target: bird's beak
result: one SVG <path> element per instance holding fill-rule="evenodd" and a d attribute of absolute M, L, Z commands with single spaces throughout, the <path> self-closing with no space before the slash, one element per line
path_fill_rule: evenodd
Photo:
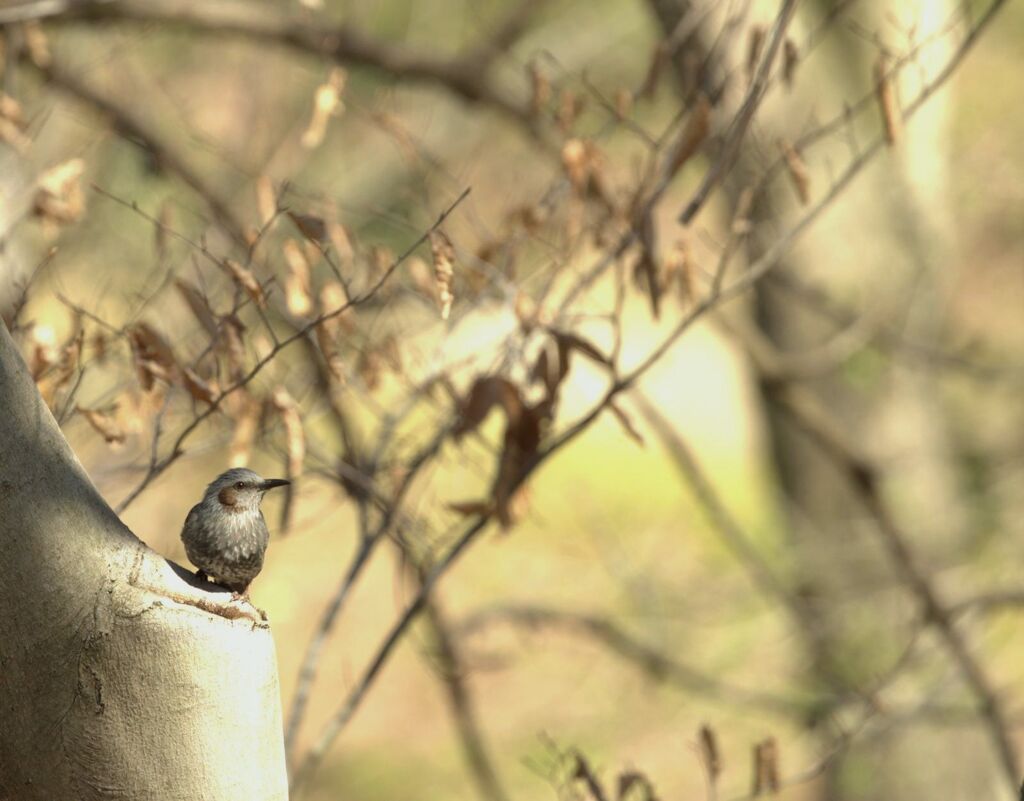
<path fill-rule="evenodd" d="M 265 492 L 265 491 L 282 486 L 286 486 L 291 484 L 290 480 L 280 479 L 268 479 L 263 481 L 261 487 L 261 491 Z"/>

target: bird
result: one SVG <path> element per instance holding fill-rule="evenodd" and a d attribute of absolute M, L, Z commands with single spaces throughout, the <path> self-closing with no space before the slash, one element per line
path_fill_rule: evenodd
<path fill-rule="evenodd" d="M 222 473 L 207 486 L 202 500 L 189 511 L 180 534 L 188 558 L 198 569 L 196 575 L 200 580 L 212 580 L 230 589 L 234 598 L 247 598 L 249 585 L 261 571 L 269 541 L 269 530 L 260 508 L 263 496 L 268 490 L 290 484 L 286 479 L 264 479 L 252 470 L 245 468 L 233 468 Z"/>

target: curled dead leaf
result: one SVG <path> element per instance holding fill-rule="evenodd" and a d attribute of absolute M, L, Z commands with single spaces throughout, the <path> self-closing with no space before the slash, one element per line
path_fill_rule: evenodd
<path fill-rule="evenodd" d="M 657 90 L 661 77 L 669 61 L 670 55 L 669 44 L 663 41 L 657 44 L 652 53 L 647 71 L 638 93 L 639 97 L 649 99 L 653 97 Z"/>
<path fill-rule="evenodd" d="M 890 59 L 884 52 L 879 55 L 874 68 L 874 75 L 876 83 L 876 95 L 883 120 L 886 138 L 889 145 L 895 145 L 902 136 L 902 118 L 896 93 L 890 74 Z"/>
<path fill-rule="evenodd" d="M 43 324 L 33 324 L 30 330 L 30 340 L 31 354 L 28 360 L 29 371 L 33 379 L 37 382 L 50 367 L 54 365 L 59 357 L 55 331 L 52 326 Z"/>
<path fill-rule="evenodd" d="M 158 217 L 158 221 L 154 228 L 154 245 L 158 259 L 162 260 L 167 257 L 171 235 L 173 228 L 173 208 L 169 200 L 165 200 L 161 205 Z"/>
<path fill-rule="evenodd" d="M 314 215 L 297 213 L 289 210 L 287 214 L 293 223 L 303 236 L 307 239 L 318 244 L 323 244 L 327 235 L 327 229 L 324 220 L 320 217 Z"/>
<path fill-rule="evenodd" d="M 25 47 L 33 64 L 40 68 L 44 69 L 51 65 L 52 59 L 48 39 L 39 20 L 30 20 L 23 23 L 20 27 Z"/>
<path fill-rule="evenodd" d="M 486 517 L 493 513 L 493 503 L 485 500 L 479 500 L 477 501 L 472 501 L 450 502 L 446 504 L 446 508 L 462 516 L 482 516 Z"/>
<path fill-rule="evenodd" d="M 182 369 L 182 377 L 184 386 L 191 396 L 195 399 L 211 404 L 215 401 L 219 394 L 219 389 L 215 381 L 203 379 L 195 371 L 188 367 Z"/>
<path fill-rule="evenodd" d="M 260 428 L 262 416 L 262 403 L 244 391 L 234 393 L 234 407 L 231 411 L 234 422 L 234 428 L 229 449 L 229 463 L 231 467 L 245 467 L 249 462 L 252 448 Z"/>
<path fill-rule="evenodd" d="M 18 101 L 4 93 L 0 91 L 0 141 L 6 144 L 19 153 L 26 153 L 32 142 L 26 134 L 27 124 Z"/>
<path fill-rule="evenodd" d="M 789 141 L 780 139 L 780 145 L 782 149 L 788 173 L 799 197 L 801 204 L 806 205 L 810 199 L 810 176 L 808 170 L 799 153 Z"/>
<path fill-rule="evenodd" d="M 259 177 L 255 187 L 256 191 L 257 209 L 260 227 L 265 228 L 273 219 L 277 212 L 277 197 L 270 177 L 264 174 Z"/>
<path fill-rule="evenodd" d="M 220 263 L 236 285 L 242 289 L 253 301 L 260 308 L 266 308 L 268 304 L 262 287 L 250 269 L 245 267 L 233 259 L 227 258 Z"/>
<path fill-rule="evenodd" d="M 619 405 L 613 401 L 608 404 L 608 408 L 613 414 L 622 427 L 626 434 L 638 444 L 644 447 L 645 443 L 642 435 L 633 423 L 631 418 L 627 414 Z"/>
<path fill-rule="evenodd" d="M 343 111 L 341 96 L 347 81 L 347 73 L 342 67 L 334 67 L 331 71 L 326 82 L 317 87 L 314 96 L 314 103 L 310 121 L 300 140 L 303 147 L 307 149 L 312 149 L 317 147 L 323 142 L 326 132 L 329 119 Z"/>
<path fill-rule="evenodd" d="M 310 293 L 311 275 L 309 263 L 299 244 L 294 239 L 287 239 L 283 245 L 284 255 L 289 267 L 289 273 L 285 281 L 286 304 L 290 313 L 299 317 L 306 317 L 313 310 L 313 301 Z"/>
<path fill-rule="evenodd" d="M 696 271 L 690 250 L 689 237 L 684 235 L 678 238 L 663 260 L 661 283 L 663 290 L 668 291 L 674 285 L 678 286 L 680 298 L 685 304 L 694 301 L 696 297 Z"/>
<path fill-rule="evenodd" d="M 525 489 L 523 483 L 537 454 L 542 437 L 543 427 L 549 421 L 552 407 L 550 402 L 545 400 L 531 407 L 525 407 L 515 416 L 509 416 L 496 478 L 493 485 L 492 496 L 496 515 L 503 528 L 509 528 L 518 520 L 525 509 L 524 505 L 528 497 L 522 494 Z"/>
<path fill-rule="evenodd" d="M 349 263 L 353 261 L 355 257 L 355 250 L 353 246 L 351 235 L 344 225 L 337 222 L 331 221 L 327 226 L 330 239 L 339 259 L 344 263 Z"/>
<path fill-rule="evenodd" d="M 44 220 L 57 224 L 65 224 L 77 221 L 84 211 L 84 196 L 80 184 L 80 180 L 85 168 L 85 161 L 80 158 L 72 158 L 53 167 L 40 174 L 33 203 L 33 213 Z"/>
<path fill-rule="evenodd" d="M 170 346 L 161 334 L 146 322 L 138 322 L 128 327 L 126 331 L 132 351 L 137 374 L 143 389 L 148 390 L 153 388 L 155 380 L 161 380 L 172 384 L 178 372 L 177 362 Z"/>
<path fill-rule="evenodd" d="M 799 63 L 799 49 L 797 45 L 791 38 L 787 37 L 784 42 L 783 59 L 783 77 L 786 88 L 791 89 L 794 82 L 796 69 Z"/>
<path fill-rule="evenodd" d="M 218 326 L 217 349 L 227 361 L 228 374 L 232 382 L 238 382 L 245 373 L 245 354 L 244 333 L 246 329 L 243 323 L 234 315 L 225 315 Z"/>
<path fill-rule="evenodd" d="M 108 444 L 123 444 L 127 438 L 125 432 L 121 429 L 113 415 L 101 410 L 91 409 L 76 405 L 76 411 L 82 415 L 93 429 L 102 436 Z"/>
<path fill-rule="evenodd" d="M 208 335 L 212 338 L 217 336 L 218 328 L 216 319 L 204 295 L 193 285 L 181 278 L 175 280 L 175 285 L 193 314 Z"/>
<path fill-rule="evenodd" d="M 748 47 L 746 65 L 746 71 L 747 83 L 750 84 L 753 80 L 756 69 L 759 63 L 765 40 L 766 32 L 764 26 L 756 25 L 750 28 L 748 36 Z"/>
<path fill-rule="evenodd" d="M 711 104 L 706 96 L 702 92 L 697 97 L 686 126 L 683 130 L 675 145 L 668 171 L 669 178 L 675 176 L 680 170 L 698 150 L 706 138 L 710 129 Z"/>
<path fill-rule="evenodd" d="M 561 154 L 563 167 L 573 187 L 579 195 L 583 194 L 586 188 L 590 173 L 590 164 L 585 141 L 578 138 L 571 138 L 563 146 Z"/>
<path fill-rule="evenodd" d="M 289 480 L 302 474 L 306 450 L 306 445 L 300 410 L 298 404 L 284 387 L 276 387 L 271 396 L 271 403 L 273 407 L 280 415 L 285 428 L 288 476 Z"/>
<path fill-rule="evenodd" d="M 774 737 L 769 737 L 754 746 L 754 771 L 752 795 L 757 796 L 765 793 L 778 794 L 781 785 L 778 761 L 778 746 Z"/>
<path fill-rule="evenodd" d="M 722 762 L 715 732 L 709 725 L 705 724 L 700 727 L 699 736 L 702 759 L 713 785 L 721 774 L 722 770 Z"/>
<path fill-rule="evenodd" d="M 538 61 L 534 58 L 528 66 L 531 90 L 530 101 L 530 113 L 535 118 L 539 118 L 551 100 L 551 85 L 549 80 Z"/>
<path fill-rule="evenodd" d="M 431 232 L 429 237 L 431 248 L 438 301 L 440 305 L 441 318 L 446 321 L 450 314 L 454 298 L 452 287 L 454 272 L 454 265 L 455 251 L 450 239 L 439 229 Z"/>
<path fill-rule="evenodd" d="M 517 420 L 522 413 L 523 405 L 519 390 L 510 380 L 499 376 L 484 376 L 476 380 L 468 393 L 458 404 L 458 419 L 453 429 L 453 435 L 457 440 L 466 433 L 473 431 L 480 425 L 494 406 L 498 406 L 504 410 L 509 420 Z"/>

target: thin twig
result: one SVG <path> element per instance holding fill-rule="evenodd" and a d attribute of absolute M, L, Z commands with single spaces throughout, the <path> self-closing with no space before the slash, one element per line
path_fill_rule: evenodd
<path fill-rule="evenodd" d="M 468 195 L 472 189 L 467 187 L 439 216 L 432 226 L 413 242 L 366 291 L 334 310 L 321 314 L 278 343 L 243 376 L 219 393 L 204 411 L 195 417 L 178 435 L 169 454 L 149 469 L 141 481 L 115 508 L 118 514 L 122 513 L 141 493 L 148 485 L 184 453 L 182 446 L 196 429 L 209 417 L 217 411 L 225 398 L 249 384 L 283 349 L 304 337 L 317 326 L 372 298 L 407 258 L 429 238 L 430 233 L 436 230 Z"/>

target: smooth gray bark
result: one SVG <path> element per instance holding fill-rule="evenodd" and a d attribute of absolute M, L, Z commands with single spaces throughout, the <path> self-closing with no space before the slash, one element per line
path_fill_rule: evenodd
<path fill-rule="evenodd" d="M 32 800 L 157 799 L 164 801 L 231 801 L 287 798 L 279 687 L 270 627 L 224 594 L 206 592 L 189 584 L 190 576 L 149 549 L 124 526 L 94 488 L 42 400 L 7 330 L 0 322 L 0 799 Z"/>

